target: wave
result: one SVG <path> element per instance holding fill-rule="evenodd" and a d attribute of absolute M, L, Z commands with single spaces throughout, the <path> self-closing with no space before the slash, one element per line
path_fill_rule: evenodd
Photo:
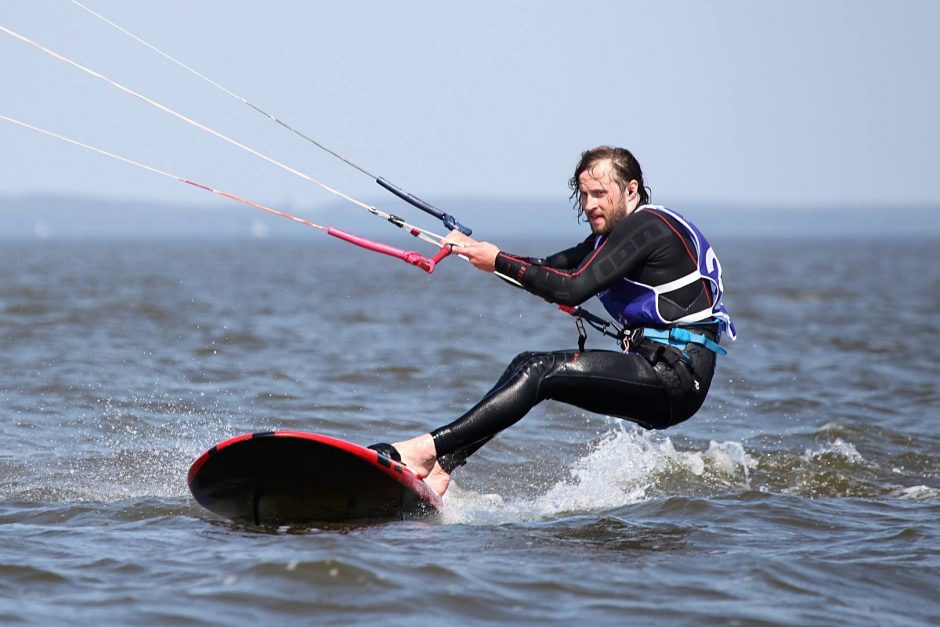
<path fill-rule="evenodd" d="M 658 432 L 618 427 L 602 435 L 589 452 L 569 465 L 563 478 L 535 496 L 531 492 L 531 486 L 507 486 L 507 490 L 498 494 L 462 489 L 457 478 L 445 498 L 447 508 L 446 523 L 493 524 L 528 521 L 567 515 L 604 512 L 651 500 L 675 497 L 710 497 L 751 492 L 787 494 L 810 498 L 857 497 L 927 501 L 940 498 L 940 489 L 924 485 L 904 485 L 905 479 L 913 479 L 896 466 L 897 459 L 877 461 L 865 458 L 856 445 L 841 436 L 831 437 L 831 431 L 843 431 L 836 425 L 826 425 L 821 432 L 808 435 L 825 438 L 809 448 L 772 449 L 735 441 L 718 442 L 713 440 L 698 446 L 677 446 L 673 439 Z"/>

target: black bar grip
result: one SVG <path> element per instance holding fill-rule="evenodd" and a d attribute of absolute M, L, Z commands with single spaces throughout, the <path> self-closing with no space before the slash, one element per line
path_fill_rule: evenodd
<path fill-rule="evenodd" d="M 469 236 L 473 233 L 471 229 L 461 224 L 452 216 L 439 210 L 432 205 L 393 184 L 382 177 L 375 179 L 378 184 L 403 200 L 429 214 L 441 220 L 445 227 L 450 230 L 457 230 L 465 235 Z"/>

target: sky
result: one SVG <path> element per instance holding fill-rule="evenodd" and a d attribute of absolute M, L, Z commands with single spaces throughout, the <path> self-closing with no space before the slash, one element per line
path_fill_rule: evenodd
<path fill-rule="evenodd" d="M 905 0 L 592 2 L 488 0 L 465 2 L 141 0 L 82 0 L 88 6 L 368 170 L 436 203 L 449 198 L 545 199 L 567 205 L 567 182 L 582 150 L 604 143 L 629 147 L 639 158 L 654 200 L 674 206 L 692 203 L 761 208 L 940 205 L 936 150 L 940 143 L 940 1 Z M 238 195 L 280 207 L 333 205 L 337 199 L 301 178 L 269 164 L 0 32 L 0 113 Z M 353 197 L 371 202 L 384 193 L 369 179 L 158 55 L 66 0 L 2 0 L 0 24 Z M 213 201 L 180 184 L 0 121 L 4 163 L 0 177 L 0 195 L 61 194 L 189 205 Z"/>

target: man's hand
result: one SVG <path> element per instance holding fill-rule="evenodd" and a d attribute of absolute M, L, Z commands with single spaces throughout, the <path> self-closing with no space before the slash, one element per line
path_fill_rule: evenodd
<path fill-rule="evenodd" d="M 452 244 L 454 253 L 469 260 L 473 266 L 487 272 L 495 272 L 495 260 L 500 248 L 488 242 L 480 242 L 455 230 L 449 233 L 443 240 L 444 245 Z"/>

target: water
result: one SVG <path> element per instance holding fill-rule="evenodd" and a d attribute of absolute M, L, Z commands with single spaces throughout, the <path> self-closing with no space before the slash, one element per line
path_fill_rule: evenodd
<path fill-rule="evenodd" d="M 571 320 L 543 302 L 450 259 L 431 277 L 395 261 L 314 236 L 303 241 L 0 241 L 0 430 L 0 622 L 43 624 L 355 624 L 478 623 L 908 625 L 940 622 L 940 438 L 937 434 L 940 278 L 935 261 L 936 240 L 873 242 L 862 240 L 717 240 L 740 338 L 720 364 L 710 397 L 696 418 L 668 431 L 646 433 L 617 420 L 546 402 L 458 470 L 441 518 L 366 526 L 256 530 L 222 522 L 193 502 L 184 483 L 188 466 L 204 449 L 233 434 L 277 428 L 318 431 L 365 443 L 407 437 L 437 426 L 475 402 L 517 351 L 573 346 L 576 336 Z M 533 254 L 555 249 L 555 244 L 518 242 L 512 250 Z M 607 346 L 594 334 L 587 346 Z"/>

